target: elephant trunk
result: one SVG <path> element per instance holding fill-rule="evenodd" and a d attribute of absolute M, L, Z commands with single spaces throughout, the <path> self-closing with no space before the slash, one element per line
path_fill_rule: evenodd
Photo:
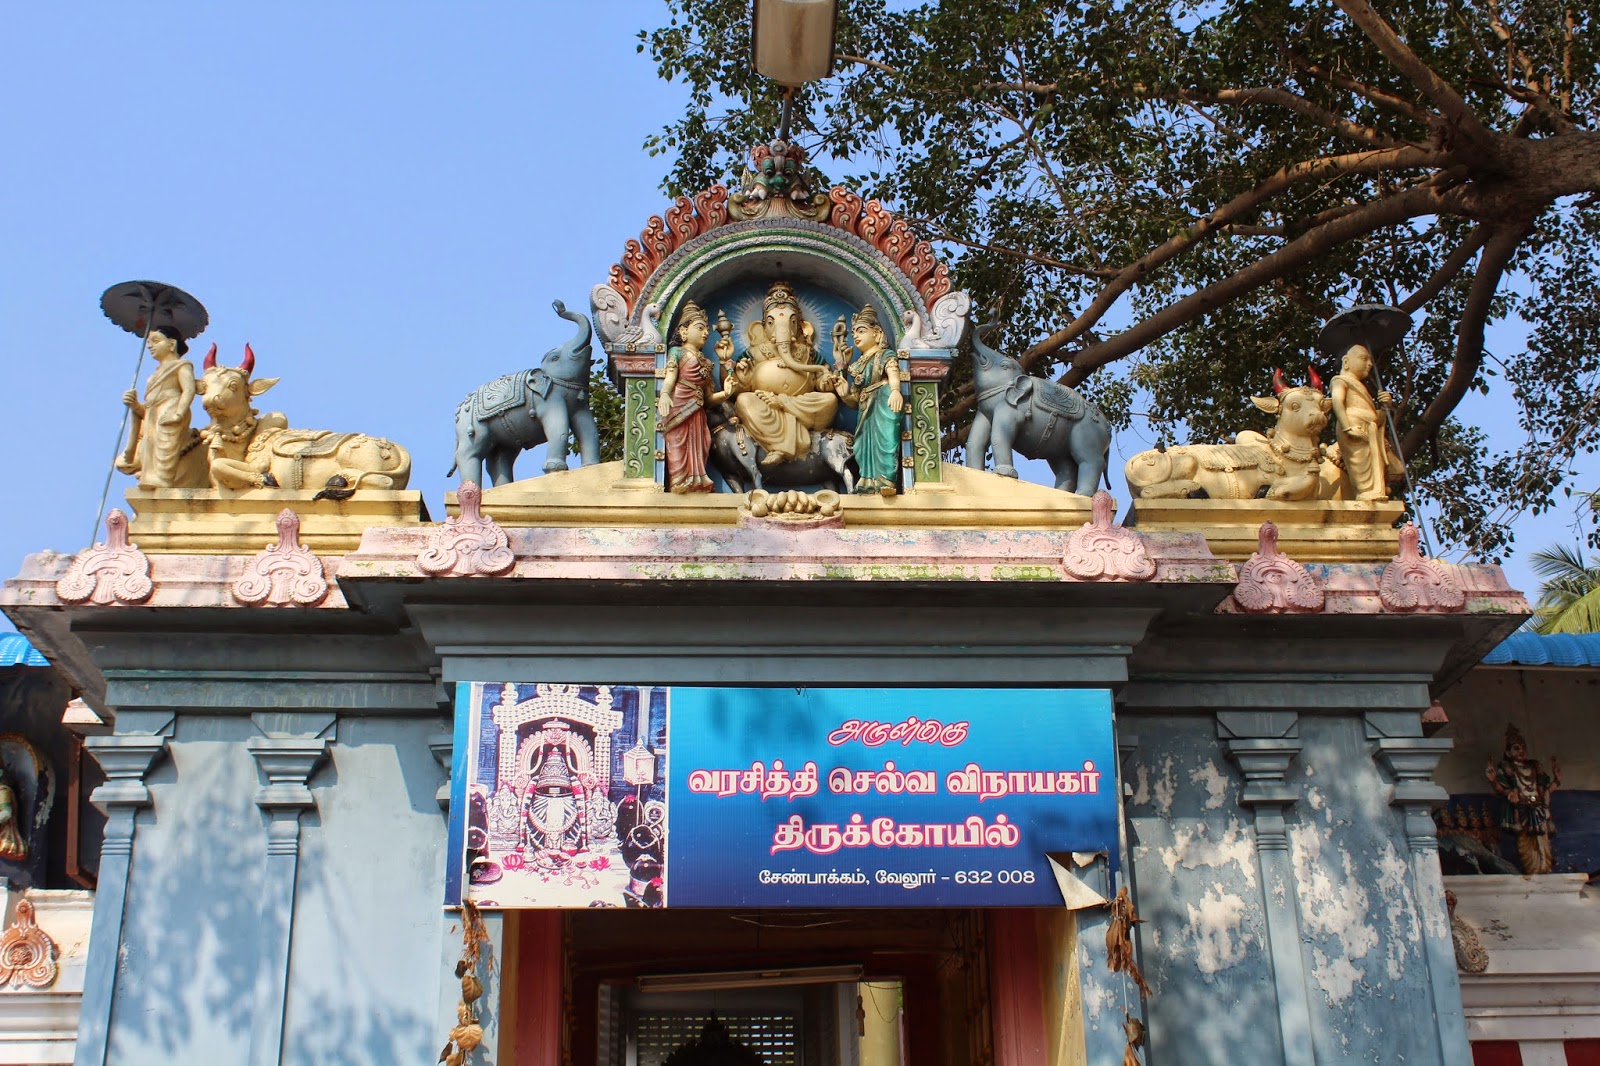
<path fill-rule="evenodd" d="M 581 312 L 569 311 L 561 300 L 555 300 L 552 305 L 556 313 L 561 317 L 576 324 L 579 328 L 574 337 L 555 351 L 562 356 L 575 357 L 586 365 L 591 357 L 592 326 L 589 317 Z"/>
<path fill-rule="evenodd" d="M 976 323 L 971 334 L 971 343 L 977 368 L 986 369 L 999 366 L 1002 358 L 996 351 L 985 344 L 983 339 L 997 327 L 999 322 L 998 315 L 986 321 Z"/>

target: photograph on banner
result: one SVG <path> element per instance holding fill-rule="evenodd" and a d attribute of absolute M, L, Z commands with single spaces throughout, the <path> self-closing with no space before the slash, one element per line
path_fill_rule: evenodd
<path fill-rule="evenodd" d="M 664 900 L 666 813 L 665 781 L 667 689 L 644 686 L 474 683 L 458 685 L 456 744 L 466 753 L 465 776 L 451 805 L 452 821 L 461 820 L 464 831 L 451 836 L 461 842 L 460 894 L 484 907 L 517 908 L 661 907 Z"/>
<path fill-rule="evenodd" d="M 1052 906 L 1064 901 L 1050 855 L 1103 853 L 1110 868 L 1117 864 L 1115 757 L 1110 694 L 1104 690 L 764 688 L 476 683 L 458 688 L 457 743 L 466 756 L 452 809 L 459 861 L 453 880 L 464 897 L 486 907 L 761 907 Z"/>

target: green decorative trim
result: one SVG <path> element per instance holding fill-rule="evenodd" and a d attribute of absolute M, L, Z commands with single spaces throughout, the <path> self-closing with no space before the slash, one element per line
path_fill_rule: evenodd
<path fill-rule="evenodd" d="M 912 434 L 912 462 L 916 482 L 937 483 L 941 481 L 941 462 L 938 381 L 911 381 Z"/>
<path fill-rule="evenodd" d="M 655 478 L 655 444 L 656 430 L 655 377 L 630 377 L 626 379 L 626 399 L 623 460 L 625 477 L 632 479 Z"/>

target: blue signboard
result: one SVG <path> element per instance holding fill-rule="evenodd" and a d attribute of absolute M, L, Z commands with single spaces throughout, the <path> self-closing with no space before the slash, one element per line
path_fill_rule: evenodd
<path fill-rule="evenodd" d="M 461 849 L 447 891 L 489 907 L 775 907 L 1050 906 L 1063 902 L 1048 854 L 1101 851 L 1116 862 L 1117 809 L 1110 696 L 1104 690 L 778 689 L 477 683 L 459 686 L 452 843 Z"/>

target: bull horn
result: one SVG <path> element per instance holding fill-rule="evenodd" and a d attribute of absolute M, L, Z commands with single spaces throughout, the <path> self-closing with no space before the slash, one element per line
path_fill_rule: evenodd
<path fill-rule="evenodd" d="M 239 369 L 248 377 L 252 374 L 255 363 L 255 357 L 252 349 L 249 343 L 245 343 L 244 357 Z"/>
<path fill-rule="evenodd" d="M 1324 384 L 1322 380 L 1315 370 L 1313 366 L 1308 365 L 1308 380 L 1310 385 L 1318 391 L 1324 391 Z"/>
<path fill-rule="evenodd" d="M 216 368 L 216 359 L 218 352 L 218 346 L 214 341 L 210 346 L 209 350 L 203 361 L 203 370 L 210 370 Z"/>
<path fill-rule="evenodd" d="M 1288 388 L 1284 380 L 1281 368 L 1274 368 L 1272 380 L 1272 386 L 1275 395 L 1280 395 Z"/>

